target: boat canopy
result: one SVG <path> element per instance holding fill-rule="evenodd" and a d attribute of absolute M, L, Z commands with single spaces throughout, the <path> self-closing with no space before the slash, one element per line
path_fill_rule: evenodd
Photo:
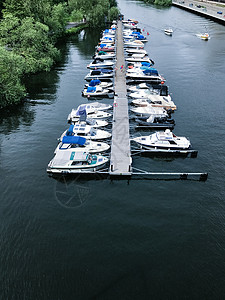
<path fill-rule="evenodd" d="M 109 33 L 109 29 L 105 29 L 104 31 L 105 33 Z"/>
<path fill-rule="evenodd" d="M 74 125 L 70 125 L 70 126 L 66 133 L 66 136 L 72 136 L 73 134 Z"/>
<path fill-rule="evenodd" d="M 101 70 L 98 69 L 96 70 L 91 71 L 91 75 L 100 75 L 101 74 Z"/>
<path fill-rule="evenodd" d="M 81 145 L 81 146 L 85 144 L 86 140 L 84 137 L 76 136 L 64 136 L 62 140 L 62 143 L 71 144 L 76 144 Z"/>
<path fill-rule="evenodd" d="M 113 71 L 110 69 L 101 69 L 101 72 L 104 73 L 111 73 Z"/>
<path fill-rule="evenodd" d="M 86 117 L 87 113 L 86 110 L 86 106 L 81 106 L 83 105 L 79 106 L 79 107 L 76 113 L 76 116 L 81 116 Z"/>
<path fill-rule="evenodd" d="M 94 93 L 96 91 L 96 87 L 94 86 L 88 86 L 87 91 L 88 93 L 92 93 L 90 92 Z"/>
<path fill-rule="evenodd" d="M 149 68 L 147 69 L 142 72 L 146 75 L 158 75 L 158 71 L 156 69 L 152 68 Z"/>
<path fill-rule="evenodd" d="M 100 44 L 100 48 L 103 48 L 107 46 L 107 44 Z"/>
<path fill-rule="evenodd" d="M 102 82 L 98 79 L 95 80 L 91 80 L 89 84 L 89 87 L 94 87 Z"/>
<path fill-rule="evenodd" d="M 140 34 L 140 35 L 137 36 L 136 39 L 141 40 L 145 39 L 145 37 L 144 36 Z"/>
<path fill-rule="evenodd" d="M 104 51 L 99 51 L 98 55 L 99 54 L 100 55 L 104 55 L 108 54 Z"/>
<path fill-rule="evenodd" d="M 132 34 L 135 35 L 140 35 L 142 33 L 135 31 L 133 31 Z"/>
<path fill-rule="evenodd" d="M 141 65 L 147 67 L 151 67 L 151 63 L 147 62 L 141 62 Z"/>

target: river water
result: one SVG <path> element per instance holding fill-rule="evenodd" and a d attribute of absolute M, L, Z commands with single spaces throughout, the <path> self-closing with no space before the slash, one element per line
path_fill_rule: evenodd
<path fill-rule="evenodd" d="M 84 102 L 81 93 L 87 71 L 86 66 L 90 61 L 101 33 L 89 31 L 82 32 L 77 39 L 69 40 L 60 46 L 63 56 L 62 61 L 50 72 L 31 76 L 28 80 L 28 95 L 26 103 L 14 109 L 1 112 L 0 135 L 0 174 L 1 178 L 0 233 L 0 299 L 64 299 L 222 299 L 225 291 L 225 186 L 224 182 L 225 168 L 225 104 L 224 100 L 225 90 L 225 27 L 207 19 L 192 14 L 174 7 L 161 9 L 135 1 L 119 0 L 119 6 L 125 17 L 138 19 L 145 33 L 150 32 L 149 41 L 145 47 L 160 73 L 164 75 L 178 109 L 174 115 L 176 122 L 174 132 L 178 135 L 188 136 L 199 153 L 197 158 L 160 158 L 138 157 L 132 162 L 135 167 L 151 171 L 192 172 L 209 172 L 207 182 L 191 181 L 135 180 L 131 181 L 87 180 L 57 180 L 47 176 L 46 167 L 53 154 L 59 136 L 67 127 L 66 118 L 71 109 Z M 211 38 L 208 42 L 200 40 L 195 34 L 209 31 Z M 168 26 L 174 29 L 173 37 L 166 36 L 162 30 Z M 131 122 L 131 135 L 139 135 L 133 128 Z M 104 100 L 108 103 L 113 100 Z"/>

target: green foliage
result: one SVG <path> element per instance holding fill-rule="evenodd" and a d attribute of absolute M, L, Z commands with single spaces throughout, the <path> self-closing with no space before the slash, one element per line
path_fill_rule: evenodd
<path fill-rule="evenodd" d="M 117 19 L 120 12 L 118 8 L 116 7 L 111 7 L 110 10 L 110 14 L 109 12 L 110 17 L 110 21 L 112 21 Z"/>
<path fill-rule="evenodd" d="M 71 12 L 70 19 L 70 21 L 73 22 L 78 22 L 82 20 L 83 18 L 83 12 L 75 9 Z"/>
<path fill-rule="evenodd" d="M 0 108 L 10 105 L 14 103 L 18 103 L 25 95 L 25 89 L 21 82 L 23 71 L 23 59 L 19 56 L 10 51 L 7 51 L 4 47 L 0 47 Z"/>
<path fill-rule="evenodd" d="M 9 13 L 6 18 L 1 22 L 0 27 L 0 36 L 1 44 L 6 45 L 16 54 L 20 55 L 25 58 L 25 64 L 24 73 L 32 73 L 43 70 L 49 70 L 53 63 L 59 54 L 57 49 L 50 42 L 48 34 L 49 31 L 48 26 L 43 24 L 39 22 L 35 22 L 33 18 L 25 18 L 20 21 L 17 17 L 14 17 Z"/>
<path fill-rule="evenodd" d="M 78 22 L 85 17 L 89 26 L 96 27 L 104 25 L 106 20 L 112 20 L 118 17 L 117 0 L 33 0 L 0 0 L 0 9 L 4 6 L 3 13 L 3 18 L 0 23 L 0 107 L 17 102 L 24 96 L 25 89 L 21 82 L 24 75 L 41 71 L 48 71 L 59 56 L 59 52 L 54 46 L 58 38 L 64 35 L 67 20 Z M 71 28 L 66 34 L 70 34 L 78 32 L 87 25 L 82 23 L 81 27 L 75 28 Z"/>
<path fill-rule="evenodd" d="M 154 3 L 155 5 L 166 6 L 171 6 L 172 4 L 172 0 L 155 0 Z"/>

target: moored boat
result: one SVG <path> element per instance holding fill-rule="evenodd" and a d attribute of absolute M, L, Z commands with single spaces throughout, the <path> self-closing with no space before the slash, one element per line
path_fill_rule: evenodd
<path fill-rule="evenodd" d="M 170 129 L 166 129 L 165 131 L 161 132 L 157 132 L 147 136 L 142 136 L 131 139 L 134 141 L 138 144 L 145 149 L 152 150 L 157 150 L 161 152 L 166 152 L 172 150 L 188 150 L 191 148 L 191 144 L 189 140 L 185 137 L 180 137 L 176 136 L 173 132 L 170 131 Z"/>
<path fill-rule="evenodd" d="M 49 173 L 58 174 L 67 174 L 86 173 L 95 171 L 101 168 L 108 162 L 108 158 L 104 156 L 100 155 L 90 154 L 88 151 L 72 149 L 70 149 L 72 148 L 64 150 L 58 151 L 57 152 L 54 157 L 49 163 L 47 168 L 47 172 Z"/>

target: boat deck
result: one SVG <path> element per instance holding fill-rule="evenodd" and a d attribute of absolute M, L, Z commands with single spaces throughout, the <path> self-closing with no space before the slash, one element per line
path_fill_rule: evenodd
<path fill-rule="evenodd" d="M 121 176 L 121 175 L 130 176 L 132 175 L 132 169 L 131 164 L 132 162 L 130 146 L 129 121 L 128 108 L 128 104 L 126 84 L 125 71 L 124 46 L 123 40 L 122 21 L 118 21 L 117 28 L 116 51 L 116 65 L 114 87 L 115 85 L 115 93 L 113 113 L 112 141 L 111 146 L 110 166 L 109 173 L 110 175 Z"/>

